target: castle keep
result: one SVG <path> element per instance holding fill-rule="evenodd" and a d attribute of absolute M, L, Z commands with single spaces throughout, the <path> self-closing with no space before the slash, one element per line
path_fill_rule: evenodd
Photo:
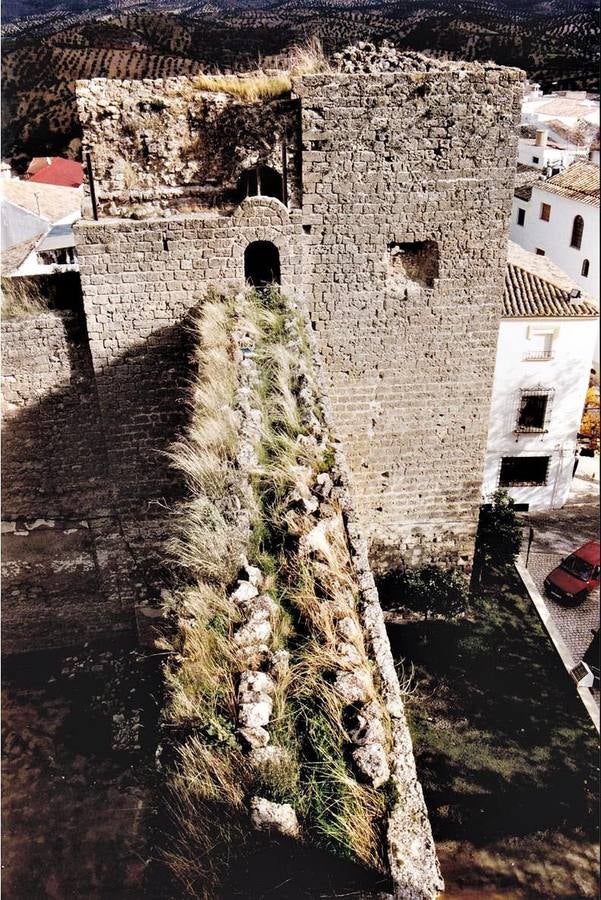
<path fill-rule="evenodd" d="M 87 216 L 76 229 L 84 305 L 83 320 L 61 312 L 37 324 L 6 323 L 9 345 L 6 363 L 11 414 L 5 453 L 13 478 L 4 497 L 10 539 L 15 542 L 14 626 L 24 634 L 31 624 L 42 643 L 66 643 L 81 630 L 82 611 L 70 606 L 55 625 L 58 599 L 50 590 L 34 612 L 20 587 L 18 535 L 46 531 L 58 564 L 36 563 L 46 585 L 64 581 L 64 570 L 95 599 L 83 616 L 88 635 L 132 627 L 132 604 L 156 596 L 160 579 L 160 544 L 170 500 L 180 490 L 164 452 L 185 422 L 185 382 L 189 378 L 186 320 L 209 286 L 280 280 L 283 292 L 308 311 L 337 432 L 350 464 L 358 513 L 376 571 L 434 560 L 470 565 L 474 546 L 515 165 L 522 74 L 499 66 L 440 62 L 408 53 L 380 73 L 324 73 L 295 78 L 288 98 L 248 103 L 224 93 L 204 91 L 185 78 L 131 82 L 97 79 L 78 83 L 77 94 L 85 150 L 91 153 L 100 213 L 98 222 Z M 39 362 L 40 337 L 54 352 Z M 40 466 L 51 448 L 53 464 Z M 38 577 L 28 569 L 28 585 Z"/>

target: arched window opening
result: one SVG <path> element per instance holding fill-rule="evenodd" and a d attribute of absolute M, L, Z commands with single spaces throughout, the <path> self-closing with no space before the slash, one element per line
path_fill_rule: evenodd
<path fill-rule="evenodd" d="M 582 216 L 578 215 L 574 217 L 572 231 L 570 246 L 573 248 L 580 249 L 581 247 L 583 234 L 584 222 Z"/>
<path fill-rule="evenodd" d="M 282 175 L 273 168 L 263 165 L 258 165 L 243 172 L 240 178 L 239 185 L 239 193 L 240 199 L 253 196 L 264 196 L 273 197 L 284 202 L 283 180 Z"/>
<path fill-rule="evenodd" d="M 588 259 L 584 259 L 582 265 L 581 273 L 582 277 L 588 277 L 590 264 Z"/>
<path fill-rule="evenodd" d="M 244 256 L 244 269 L 246 281 L 255 287 L 263 287 L 271 283 L 280 284 L 281 280 L 280 261 L 279 252 L 276 246 L 268 241 L 254 241 L 247 246 Z"/>

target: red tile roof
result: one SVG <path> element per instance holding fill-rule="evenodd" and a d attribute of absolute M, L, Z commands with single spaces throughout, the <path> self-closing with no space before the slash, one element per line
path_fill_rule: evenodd
<path fill-rule="evenodd" d="M 598 206 L 600 201 L 600 167 L 593 162 L 585 161 L 572 162 L 569 167 L 559 174 L 554 176 L 547 181 L 537 186 L 542 190 L 577 200 L 584 203 Z"/>
<path fill-rule="evenodd" d="M 81 163 L 59 157 L 53 157 L 48 165 L 40 169 L 34 174 L 30 176 L 27 180 L 31 182 L 43 183 L 69 187 L 78 187 L 82 184 L 83 178 L 83 169 Z"/>

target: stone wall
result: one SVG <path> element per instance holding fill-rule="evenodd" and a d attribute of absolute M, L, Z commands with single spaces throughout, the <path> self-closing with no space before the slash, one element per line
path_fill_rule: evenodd
<path fill-rule="evenodd" d="M 380 570 L 406 562 L 416 564 L 430 558 L 470 564 L 473 550 L 506 257 L 507 223 L 511 207 L 521 93 L 521 73 L 499 67 L 440 63 L 411 55 L 402 71 L 371 76 L 350 74 L 304 76 L 293 84 L 302 106 L 303 223 L 311 228 L 304 244 L 306 296 L 328 377 L 334 418 L 354 476 L 362 524 L 370 537 L 372 562 Z M 399 265 L 399 253 L 405 254 L 405 264 Z"/>
<path fill-rule="evenodd" d="M 157 559 L 166 526 L 164 509 L 119 510 L 109 469 L 105 428 L 98 403 L 97 388 L 82 313 L 59 310 L 28 318 L 2 322 L 3 365 L 2 548 L 3 606 L 2 639 L 4 654 L 71 645 L 134 631 L 134 602 L 144 600 L 156 590 L 157 572 L 163 560 Z"/>
<path fill-rule="evenodd" d="M 178 488 L 167 458 L 162 455 L 186 421 L 185 387 L 189 369 L 186 321 L 191 311 L 200 303 L 209 286 L 242 285 L 245 279 L 244 256 L 246 247 L 253 241 L 269 241 L 278 247 L 283 288 L 294 297 L 302 278 L 302 264 L 299 243 L 302 232 L 298 211 L 289 213 L 279 201 L 269 198 L 246 199 L 232 216 L 195 215 L 164 221 L 141 222 L 104 219 L 97 223 L 84 222 L 76 228 L 87 324 L 101 410 L 105 420 L 108 458 L 120 508 L 138 508 L 140 501 L 172 495 Z"/>
<path fill-rule="evenodd" d="M 232 204 L 243 171 L 260 163 L 269 166 L 281 174 L 285 171 L 290 201 L 299 204 L 297 169 L 299 104 L 286 99 L 243 103 L 231 95 L 198 89 L 194 78 L 179 77 L 135 81 L 99 78 L 78 82 L 76 91 L 79 118 L 84 130 L 83 151 L 90 151 L 101 209 L 111 215 L 145 215 L 151 209 L 180 207 L 185 211 Z"/>

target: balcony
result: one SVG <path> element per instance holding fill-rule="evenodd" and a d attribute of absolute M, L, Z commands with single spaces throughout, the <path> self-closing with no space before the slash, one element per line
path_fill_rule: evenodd
<path fill-rule="evenodd" d="M 542 350 L 538 351 L 531 351 L 524 353 L 522 357 L 523 361 L 541 361 L 550 360 L 554 358 L 554 352 L 551 350 Z"/>

